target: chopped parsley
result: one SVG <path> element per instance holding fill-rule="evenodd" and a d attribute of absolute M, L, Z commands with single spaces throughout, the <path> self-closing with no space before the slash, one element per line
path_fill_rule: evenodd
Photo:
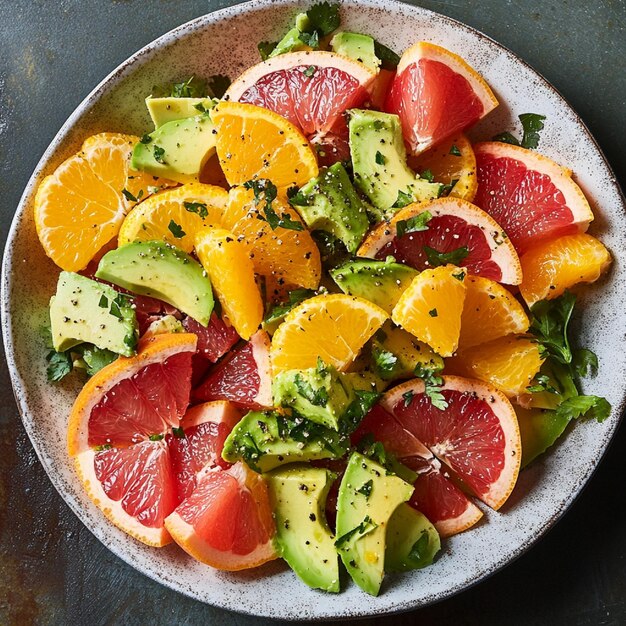
<path fill-rule="evenodd" d="M 435 179 L 433 174 L 431 170 L 429 169 L 422 171 L 419 177 L 426 180 L 430 183 L 433 183 Z"/>
<path fill-rule="evenodd" d="M 376 56 L 381 62 L 381 69 L 393 71 L 397 68 L 400 60 L 400 56 L 392 50 L 383 44 L 375 40 L 374 43 L 374 51 Z"/>
<path fill-rule="evenodd" d="M 397 199 L 391 208 L 402 208 L 410 204 L 414 201 L 414 196 L 410 193 L 399 190 Z"/>
<path fill-rule="evenodd" d="M 493 138 L 493 140 L 518 146 L 529 149 L 537 149 L 540 139 L 540 133 L 544 128 L 544 121 L 546 117 L 539 114 L 529 113 L 519 114 L 518 118 L 522 124 L 523 134 L 521 141 L 508 131 L 500 133 Z"/>
<path fill-rule="evenodd" d="M 121 190 L 123 195 L 128 201 L 133 202 L 138 202 L 138 198 L 125 188 Z M 142 194 L 143 190 L 141 190 L 140 197 Z"/>
<path fill-rule="evenodd" d="M 360 524 L 337 539 L 334 544 L 336 548 L 340 549 L 356 535 L 361 537 L 375 529 L 377 526 L 368 515 Z"/>
<path fill-rule="evenodd" d="M 140 139 L 140 142 L 144 144 L 148 144 L 151 143 L 152 139 L 152 137 L 148 134 L 146 133 L 145 135 L 144 133 Z"/>
<path fill-rule="evenodd" d="M 438 312 L 436 308 L 432 308 L 434 309 L 429 310 L 429 316 L 434 317 L 432 318 L 438 317 Z"/>
<path fill-rule="evenodd" d="M 355 398 L 347 408 L 341 419 L 341 429 L 344 433 L 354 431 L 358 426 L 364 417 L 378 401 L 381 395 L 378 391 L 355 390 Z"/>
<path fill-rule="evenodd" d="M 243 183 L 244 188 L 253 190 L 255 203 L 258 208 L 263 201 L 264 203 L 264 218 L 259 212 L 259 218 L 265 220 L 273 230 L 281 228 L 297 231 L 305 230 L 303 224 L 299 221 L 293 220 L 289 214 L 283 212 L 280 217 L 271 205 L 277 196 L 277 187 L 268 179 L 254 179 Z"/>
<path fill-rule="evenodd" d="M 311 78 L 316 73 L 317 69 L 315 66 L 311 65 L 304 70 L 303 73 L 307 78 Z"/>
<path fill-rule="evenodd" d="M 387 380 L 393 377 L 399 363 L 398 357 L 393 353 L 375 345 L 372 349 L 372 353 L 371 354 L 374 367 L 377 373 L 385 380 Z"/>
<path fill-rule="evenodd" d="M 428 223 L 432 218 L 432 214 L 428 211 L 424 211 L 406 220 L 399 220 L 396 225 L 396 231 L 397 237 L 401 237 L 408 233 L 428 230 Z"/>
<path fill-rule="evenodd" d="M 384 165 L 386 163 L 386 159 L 384 155 L 379 151 L 376 151 L 375 158 L 375 162 L 380 165 Z"/>
<path fill-rule="evenodd" d="M 164 156 L 165 152 L 164 148 L 161 147 L 157 145 L 155 145 L 153 149 L 153 154 L 154 158 L 158 163 L 162 164 L 166 164 L 166 162 Z"/>
<path fill-rule="evenodd" d="M 358 494 L 359 493 L 363 495 L 367 498 L 368 500 L 372 492 L 373 486 L 373 480 L 371 479 L 367 481 L 360 487 L 360 488 L 356 490 Z"/>
<path fill-rule="evenodd" d="M 470 254 L 467 246 L 460 247 L 456 249 L 446 252 L 440 252 L 428 246 L 422 246 L 428 260 L 429 265 L 432 267 L 437 267 L 443 265 L 450 264 L 457 265 Z"/>
<path fill-rule="evenodd" d="M 422 379 L 424 383 L 425 389 L 424 393 L 429 399 L 434 407 L 440 410 L 444 410 L 449 406 L 442 393 L 443 378 L 440 375 L 443 368 L 435 365 L 429 366 L 422 364 L 418 364 L 415 368 L 414 372 L 415 376 Z"/>
<path fill-rule="evenodd" d="M 312 404 L 313 406 L 325 407 L 329 400 L 329 396 L 326 387 L 320 387 L 316 389 L 298 373 L 294 378 L 294 383 L 299 395 Z"/>
<path fill-rule="evenodd" d="M 410 550 L 408 554 L 409 559 L 416 562 L 420 562 L 427 557 L 427 552 L 429 545 L 429 536 L 427 531 L 422 531 L 422 535 L 420 537 L 413 545 Z"/>
<path fill-rule="evenodd" d="M 200 218 L 206 218 L 208 215 L 208 209 L 206 204 L 201 202 L 197 202 L 185 201 L 183 204 L 185 209 L 189 212 L 198 214 Z"/>
<path fill-rule="evenodd" d="M 186 234 L 182 227 L 171 219 L 168 225 L 168 228 L 174 237 L 179 239 L 185 236 Z"/>
<path fill-rule="evenodd" d="M 450 155 L 457 156 L 457 157 L 462 156 L 462 154 L 460 150 L 456 145 L 457 144 L 453 144 L 450 149 L 449 152 Z"/>
<path fill-rule="evenodd" d="M 180 438 L 185 438 L 184 428 L 180 427 L 172 427 L 172 432 L 175 437 Z"/>
<path fill-rule="evenodd" d="M 195 98 L 206 97 L 207 93 L 207 88 L 206 81 L 192 75 L 191 77 L 181 82 L 168 84 L 158 87 L 153 87 L 151 95 L 155 97 Z"/>
<path fill-rule="evenodd" d="M 273 307 L 264 319 L 265 324 L 282 319 L 293 308 L 305 300 L 316 295 L 315 291 L 307 289 L 297 289 L 289 292 L 287 301 Z"/>

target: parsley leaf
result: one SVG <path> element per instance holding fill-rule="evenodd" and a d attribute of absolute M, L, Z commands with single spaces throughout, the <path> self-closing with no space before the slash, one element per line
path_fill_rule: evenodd
<path fill-rule="evenodd" d="M 299 39 L 306 45 L 314 49 L 319 48 L 319 35 L 317 29 L 312 32 L 308 32 L 304 31 L 299 33 Z"/>
<path fill-rule="evenodd" d="M 386 163 L 386 159 L 384 155 L 379 151 L 376 151 L 375 158 L 375 162 L 380 165 L 384 165 Z"/>
<path fill-rule="evenodd" d="M 518 115 L 523 128 L 523 135 L 521 143 L 521 146 L 528 149 L 536 149 L 538 146 L 540 137 L 539 132 L 544 129 L 544 121 L 546 117 L 542 115 L 529 113 Z"/>
<path fill-rule="evenodd" d="M 171 219 L 168 225 L 168 228 L 172 234 L 175 238 L 181 238 L 185 236 L 186 234 L 183 230 L 181 226 L 172 220 Z"/>
<path fill-rule="evenodd" d="M 424 211 L 406 220 L 399 220 L 396 225 L 396 232 L 398 238 L 408 233 L 428 230 L 428 223 L 432 218 L 432 214 L 428 211 Z"/>
<path fill-rule="evenodd" d="M 392 208 L 402 208 L 410 204 L 414 201 L 413 195 L 407 192 L 399 191 L 398 196 L 395 203 L 393 204 Z"/>
<path fill-rule="evenodd" d="M 373 488 L 373 479 L 369 479 L 371 480 L 366 481 L 361 487 L 356 490 L 358 494 L 359 493 L 363 495 L 367 498 L 368 500 L 370 496 Z"/>
<path fill-rule="evenodd" d="M 354 535 L 358 535 L 361 537 L 375 529 L 378 525 L 373 522 L 369 516 L 366 516 L 360 524 L 337 539 L 334 544 L 336 548 L 341 549 L 343 545 L 350 541 Z"/>
<path fill-rule="evenodd" d="M 274 306 L 264 319 L 265 324 L 281 319 L 292 309 L 297 305 L 316 294 L 315 291 L 307 289 L 296 289 L 288 293 L 288 301 L 284 303 Z"/>
<path fill-rule="evenodd" d="M 568 365 L 572 362 L 573 356 L 569 341 L 568 330 L 576 299 L 575 295 L 567 291 L 561 296 L 553 300 L 544 300 L 536 303 L 531 307 L 532 319 L 530 331 L 551 357 L 560 363 Z"/>
<path fill-rule="evenodd" d="M 268 59 L 271 54 L 278 44 L 278 42 L 274 42 L 262 41 L 257 46 L 262 60 L 264 61 Z"/>
<path fill-rule="evenodd" d="M 421 172 L 420 177 L 421 178 L 426 180 L 430 183 L 434 183 L 434 175 L 430 169 L 428 169 Z"/>
<path fill-rule="evenodd" d="M 140 139 L 140 142 L 144 144 L 148 144 L 151 143 L 152 139 L 152 138 L 149 134 L 145 133 L 145 135 L 144 133 Z"/>
<path fill-rule="evenodd" d="M 583 416 L 596 419 L 600 423 L 610 416 L 611 406 L 606 399 L 598 396 L 578 395 L 565 400 L 557 407 L 556 412 L 557 416 L 569 419 L 575 419 Z"/>
<path fill-rule="evenodd" d="M 448 407 L 448 403 L 441 392 L 441 388 L 443 384 L 443 378 L 439 375 L 443 367 L 429 366 L 422 364 L 418 364 L 415 368 L 414 372 L 415 376 L 423 380 L 425 387 L 425 394 L 430 400 L 433 406 L 440 410 L 444 410 Z"/>
<path fill-rule="evenodd" d="M 93 344 L 85 343 L 71 349 L 71 351 L 75 351 L 81 358 L 85 366 L 85 370 L 88 376 L 92 376 L 106 366 L 113 362 L 118 358 L 118 354 L 106 349 L 99 348 Z"/>
<path fill-rule="evenodd" d="M 310 21 L 313 28 L 324 36 L 329 34 L 338 28 L 340 24 L 339 8 L 339 4 L 331 4 L 327 2 L 321 2 L 312 6 L 306 13 Z"/>
<path fill-rule="evenodd" d="M 178 98 L 189 97 L 193 98 L 206 97 L 206 82 L 202 79 L 192 76 L 183 82 L 167 84 L 161 87 L 153 87 L 151 96 L 155 97 L 174 97 Z"/>
<path fill-rule="evenodd" d="M 52 382 L 58 382 L 70 373 L 73 368 L 73 363 L 70 352 L 57 352 L 53 350 L 47 355 L 46 359 L 48 363 L 46 370 L 48 380 Z"/>
<path fill-rule="evenodd" d="M 298 373 L 294 378 L 294 383 L 299 395 L 315 406 L 325 407 L 329 400 L 329 396 L 327 390 L 323 387 L 316 389 Z"/>
<path fill-rule="evenodd" d="M 123 195 L 128 201 L 133 202 L 138 202 L 138 198 L 134 196 L 131 192 L 125 188 L 121 190 Z"/>
<path fill-rule="evenodd" d="M 374 367 L 379 376 L 385 380 L 392 379 L 399 361 L 397 356 L 391 352 L 383 349 L 375 345 L 372 349 L 372 358 Z"/>
<path fill-rule="evenodd" d="M 260 218 L 268 222 L 273 231 L 279 227 L 292 230 L 299 231 L 305 230 L 303 224 L 299 221 L 293 220 L 286 212 L 279 216 L 271 205 L 277 196 L 277 187 L 268 179 L 253 179 L 243 183 L 244 188 L 253 190 L 255 202 L 258 208 L 262 201 L 266 204 L 263 209 L 264 217 L 259 213 Z"/>
<path fill-rule="evenodd" d="M 450 149 L 449 152 L 450 155 L 456 156 L 458 157 L 462 155 L 462 154 L 460 150 L 456 145 L 457 144 L 453 144 Z"/>
<path fill-rule="evenodd" d="M 470 254 L 467 246 L 460 247 L 456 249 L 446 252 L 440 252 L 428 246 L 422 246 L 428 260 L 429 265 L 432 267 L 437 267 L 443 265 L 450 264 L 457 265 Z"/>
<path fill-rule="evenodd" d="M 381 69 L 393 71 L 397 68 L 400 60 L 400 56 L 392 50 L 383 44 L 375 40 L 374 43 L 374 51 L 376 56 L 381 62 Z"/>
<path fill-rule="evenodd" d="M 307 78 L 311 78 L 315 74 L 317 70 L 316 66 L 311 65 L 306 68 L 303 72 L 303 73 Z"/>
<path fill-rule="evenodd" d="M 417 562 L 421 562 L 427 556 L 427 552 L 429 544 L 429 536 L 427 531 L 423 531 L 419 539 L 414 543 L 409 552 L 408 557 L 410 559 Z"/>
<path fill-rule="evenodd" d="M 153 149 L 153 154 L 154 158 L 158 163 L 162 164 L 166 164 L 166 162 L 164 158 L 165 151 L 162 147 L 155 145 Z"/>
<path fill-rule="evenodd" d="M 184 208 L 189 212 L 198 214 L 200 218 L 206 218 L 208 215 L 208 209 L 206 204 L 201 202 L 194 202 L 186 201 L 182 204 L 184 204 Z"/>
<path fill-rule="evenodd" d="M 378 401 L 381 394 L 375 391 L 355 390 L 355 398 L 347 408 L 341 419 L 341 429 L 343 433 L 351 432 L 355 430 L 363 418 Z"/>
<path fill-rule="evenodd" d="M 520 144 L 519 140 L 513 135 L 509 131 L 503 132 L 496 135 L 491 139 L 494 141 L 505 143 L 512 145 L 519 146 Z"/>

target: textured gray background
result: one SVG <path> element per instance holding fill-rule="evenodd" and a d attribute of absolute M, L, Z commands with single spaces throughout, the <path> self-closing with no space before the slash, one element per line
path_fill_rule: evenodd
<path fill-rule="evenodd" d="M 0 624 L 217 624 L 258 625 L 269 622 L 219 610 L 192 601 L 145 578 L 107 551 L 72 514 L 55 491 L 38 462 L 19 420 L 3 358 L 0 367 Z M 0 0 L 0 228 L 3 248 L 14 210 L 31 171 L 56 132 L 84 96 L 107 74 L 134 51 L 180 23 L 235 2 L 224 0 Z M 565 518 L 532 551 L 488 581 L 444 603 L 399 617 L 358 621 L 362 624 L 418 623 L 424 626 L 447 624 L 523 624 L 614 625 L 626 623 L 626 537 L 624 483 L 626 472 L 626 432 L 623 427 L 589 486 Z M 626 0 L 583 1 L 579 0 L 431 0 L 417 3 L 472 25 L 521 55 L 559 89 L 589 126 L 612 165 L 623 188 L 626 184 L 626 14 Z"/>

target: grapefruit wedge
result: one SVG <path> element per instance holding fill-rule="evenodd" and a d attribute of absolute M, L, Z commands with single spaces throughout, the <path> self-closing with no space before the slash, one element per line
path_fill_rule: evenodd
<path fill-rule="evenodd" d="M 470 127 L 486 115 L 499 104 L 485 80 L 459 56 L 437 45 L 427 42 L 419 42 L 404 51 L 385 104 L 386 111 L 400 116 L 405 140 L 412 154 L 418 154 L 445 139 Z"/>
<path fill-rule="evenodd" d="M 531 150 L 499 142 L 485 142 L 474 145 L 477 162 L 478 191 L 473 201 L 496 220 L 506 232 L 520 255 L 537 242 L 586 230 L 593 219 L 593 214 L 588 202 L 580 188 L 571 178 L 571 173 L 553 161 Z"/>
<path fill-rule="evenodd" d="M 409 504 L 424 514 L 435 526 L 440 535 L 446 537 L 463 531 L 474 525 L 482 516 L 480 509 L 451 481 L 449 472 L 417 438 L 403 427 L 382 405 L 378 404 L 367 414 L 350 438 L 354 446 L 364 437 L 369 435 L 384 445 L 386 451 L 393 454 L 418 475 L 414 483 L 414 491 Z"/>
<path fill-rule="evenodd" d="M 303 132 L 310 141 L 318 146 L 318 153 L 323 162 L 328 163 L 349 157 L 347 142 L 347 127 L 342 114 L 349 109 L 362 106 L 369 97 L 368 90 L 377 75 L 361 63 L 331 52 L 321 51 L 306 51 L 278 55 L 254 66 L 242 74 L 229 88 L 225 97 L 231 100 L 254 105 L 272 110 L 288 120 Z"/>
<path fill-rule="evenodd" d="M 259 331 L 251 337 L 250 341 L 236 347 L 232 350 L 208 372 L 207 376 L 193 392 L 193 396 L 196 401 L 228 400 L 239 406 L 252 409 L 272 406 L 271 379 L 269 352 L 270 341 L 266 331 Z"/>
<path fill-rule="evenodd" d="M 120 358 L 101 370 L 86 383 L 73 405 L 68 427 L 68 453 L 74 458 L 78 474 L 92 500 L 116 526 L 148 545 L 159 546 L 169 543 L 170 537 L 163 524 L 165 517 L 171 513 L 177 502 L 175 481 L 170 461 L 170 454 L 164 435 L 173 427 L 177 427 L 189 401 L 192 356 L 196 349 L 196 336 L 187 333 L 158 335 L 140 342 L 138 354 L 130 358 Z"/>
<path fill-rule="evenodd" d="M 455 376 L 445 376 L 441 392 L 449 406 L 443 411 L 435 407 L 425 393 L 423 380 L 416 379 L 397 386 L 385 394 L 382 401 L 384 408 L 394 415 L 403 426 L 418 439 L 476 496 L 495 510 L 499 509 L 508 498 L 515 485 L 519 471 L 521 456 L 520 434 L 515 412 L 504 394 L 491 385 Z"/>
<path fill-rule="evenodd" d="M 384 222 L 374 228 L 358 250 L 358 256 L 383 259 L 390 255 L 400 262 L 420 270 L 439 265 L 450 263 L 466 268 L 468 273 L 511 285 L 519 284 L 523 278 L 518 255 L 503 229 L 493 218 L 473 204 L 458 198 L 448 197 L 421 203 L 412 204 L 402 209 L 388 222 Z M 430 216 L 426 215 L 422 225 L 417 225 L 418 216 L 427 212 Z"/>
<path fill-rule="evenodd" d="M 190 496 L 181 503 L 165 521 L 165 526 L 175 541 L 189 554 L 198 561 L 219 569 L 232 571 L 255 567 L 277 557 L 272 540 L 275 530 L 267 489 L 262 477 L 240 462 L 226 470 L 207 469 L 197 478 L 197 485 Z"/>

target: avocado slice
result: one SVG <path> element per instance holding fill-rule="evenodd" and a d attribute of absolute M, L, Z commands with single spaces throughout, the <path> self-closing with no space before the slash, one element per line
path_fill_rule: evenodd
<path fill-rule="evenodd" d="M 385 566 L 385 572 L 400 572 L 415 569 L 420 569 L 431 564 L 441 547 L 440 537 L 436 529 L 423 514 L 404 502 L 398 506 L 389 520 L 386 537 Z"/>
<path fill-rule="evenodd" d="M 135 312 L 127 298 L 109 286 L 75 273 L 62 271 L 59 276 L 56 293 L 50 300 L 50 315 L 53 346 L 57 352 L 63 352 L 83 342 L 89 342 L 102 349 L 106 349 L 125 356 L 133 356 L 138 336 L 138 327 Z"/>
<path fill-rule="evenodd" d="M 348 261 L 330 271 L 330 275 L 342 291 L 347 295 L 362 297 L 379 306 L 390 314 L 404 291 L 419 272 L 412 267 L 395 262 L 391 256 L 388 260 L 357 259 Z"/>
<path fill-rule="evenodd" d="M 151 118 L 156 129 L 169 122 L 173 121 L 197 116 L 202 113 L 210 110 L 217 104 L 218 100 L 211 98 L 171 97 L 156 97 L 148 96 L 145 101 Z"/>
<path fill-rule="evenodd" d="M 276 469 L 264 475 L 268 489 L 276 526 L 275 545 L 279 554 L 308 586 L 330 592 L 338 592 L 340 588 L 338 556 L 334 546 L 334 537 L 327 524 L 325 513 L 325 504 L 328 493 L 337 475 L 327 469 L 317 468 L 302 464 L 293 464 L 283 468 Z"/>
<path fill-rule="evenodd" d="M 155 176 L 163 177 L 182 183 L 198 181 L 203 167 L 209 158 L 215 151 L 215 130 L 208 113 L 166 122 L 136 144 L 132 152 L 131 167 L 136 170 L 144 171 Z"/>
<path fill-rule="evenodd" d="M 303 461 L 340 458 L 346 454 L 350 444 L 348 437 L 301 417 L 293 417 L 270 411 L 251 411 L 243 417 L 233 429 L 225 441 L 222 453 L 223 460 L 233 463 L 243 459 L 254 471 L 266 472 L 284 464 Z"/>
<path fill-rule="evenodd" d="M 132 242 L 105 254 L 98 265 L 96 277 L 138 294 L 156 298 L 170 304 L 191 317 L 206 327 L 209 322 L 214 303 L 210 280 L 199 263 L 183 251 L 162 241 Z"/>
<path fill-rule="evenodd" d="M 319 359 L 316 368 L 283 371 L 274 377 L 272 388 L 275 405 L 290 409 L 296 413 L 320 425 L 336 431 L 347 432 L 357 425 L 378 397 L 374 381 L 364 379 L 356 374 L 342 374 L 334 366 L 325 364 Z"/>
<path fill-rule="evenodd" d="M 375 42 L 373 38 L 367 35 L 349 32 L 340 32 L 335 35 L 331 42 L 332 50 L 336 53 L 350 58 L 362 63 L 376 73 L 380 69 L 381 60 L 375 55 Z"/>
<path fill-rule="evenodd" d="M 563 433 L 571 420 L 571 416 L 560 414 L 556 411 L 534 408 L 529 410 L 515 405 L 515 410 L 518 420 L 522 446 L 522 453 L 521 468 L 525 467 L 552 446 Z"/>
<path fill-rule="evenodd" d="M 400 208 L 414 202 L 419 202 L 439 197 L 443 186 L 418 177 L 407 165 L 405 148 L 400 120 L 396 115 L 371 110 L 351 109 L 349 113 L 349 139 L 355 184 L 369 199 L 375 207 L 385 212 L 395 212 Z"/>
<path fill-rule="evenodd" d="M 372 359 L 376 373 L 384 380 L 393 380 L 413 377 L 417 366 L 428 369 L 439 371 L 443 369 L 444 363 L 443 358 L 433 351 L 431 347 L 417 339 L 408 332 L 389 321 L 376 333 L 371 342 L 372 352 Z"/>
<path fill-rule="evenodd" d="M 348 572 L 354 581 L 361 589 L 374 596 L 378 595 L 384 574 L 387 529 L 390 518 L 399 505 L 409 500 L 413 492 L 413 486 L 387 471 L 384 467 L 355 451 L 350 458 L 340 485 L 337 503 L 336 540 L 335 545 Z"/>
<path fill-rule="evenodd" d="M 318 176 L 302 187 L 296 195 L 290 199 L 290 203 L 296 208 L 307 225 L 312 230 L 322 230 L 330 233 L 343 242 L 350 253 L 355 253 L 369 227 L 369 222 L 365 205 L 357 194 L 344 167 L 341 163 L 337 163 L 327 168 L 323 168 Z"/>

